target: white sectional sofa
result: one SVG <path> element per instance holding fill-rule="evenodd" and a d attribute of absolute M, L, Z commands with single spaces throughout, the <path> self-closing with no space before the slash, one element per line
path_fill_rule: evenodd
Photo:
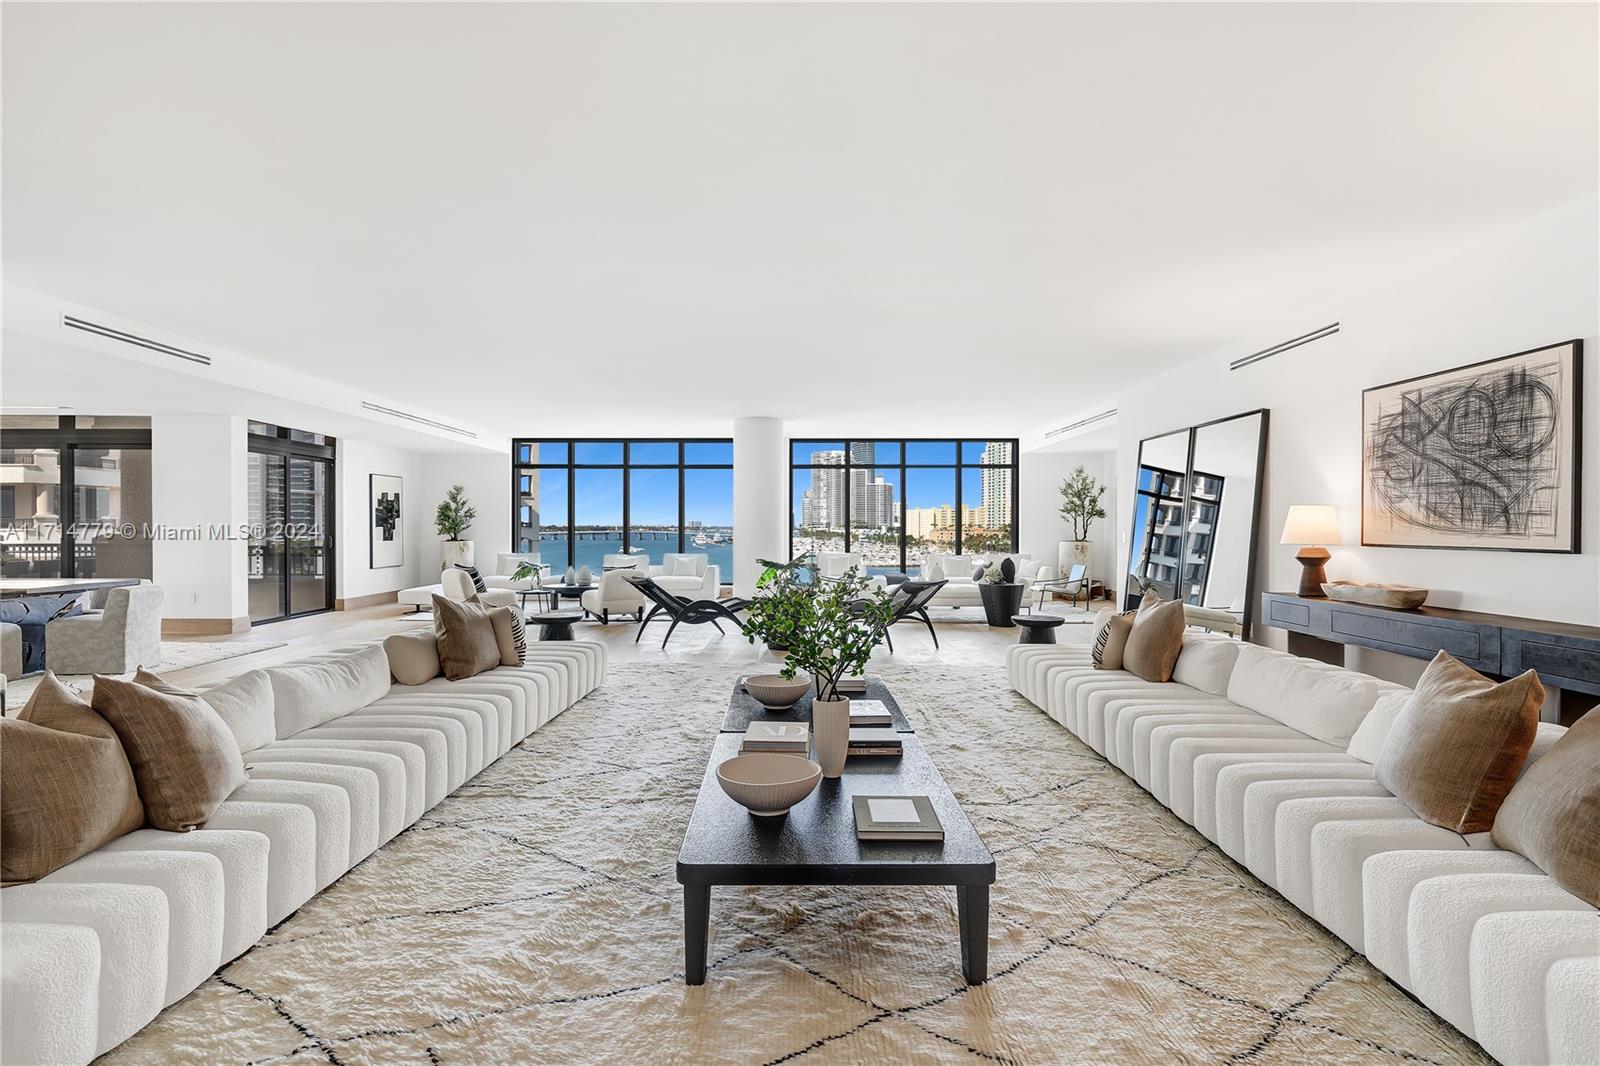
<path fill-rule="evenodd" d="M 975 569 L 980 563 L 985 565 L 1004 556 L 984 553 L 976 555 L 928 555 L 918 573 L 919 580 L 928 580 L 936 562 L 947 584 L 936 594 L 929 607 L 956 607 L 981 606 L 982 600 L 977 581 L 972 576 Z M 1055 580 L 1056 568 L 1026 554 L 1011 555 L 1017 569 L 1016 580 L 1025 583 L 1024 606 L 1030 609 L 1034 599 L 1033 585 L 1037 582 Z"/>
<path fill-rule="evenodd" d="M 1187 638 L 1172 683 L 1152 684 L 1125 672 L 1096 670 L 1086 646 L 1017 645 L 1008 654 L 1011 686 L 1110 761 L 1264 882 L 1339 937 L 1504 1064 L 1600 1062 L 1600 914 L 1521 856 L 1494 848 L 1487 833 L 1463 836 L 1424 822 L 1374 781 L 1373 764 L 1410 689 L 1365 675 L 1218 637 Z M 1529 765 L 1566 730 L 1541 723 Z"/>
<path fill-rule="evenodd" d="M 607 670 L 604 646 L 587 642 L 534 643 L 522 667 L 500 667 L 456 683 L 439 677 L 418 686 L 391 685 L 382 696 L 308 729 L 241 740 L 248 781 L 225 800 L 205 826 L 187 834 L 144 829 L 128 834 L 33 883 L 0 889 L 0 1062 L 7 1064 L 85 1063 L 125 1040 L 294 911 L 539 727 L 599 686 Z M 325 663 L 371 651 L 369 645 L 316 656 L 292 666 Z"/>

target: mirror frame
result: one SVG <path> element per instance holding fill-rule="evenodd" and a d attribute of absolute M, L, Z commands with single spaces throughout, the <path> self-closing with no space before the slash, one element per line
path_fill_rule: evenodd
<path fill-rule="evenodd" d="M 1138 482 L 1146 444 L 1182 433 L 1187 436 L 1183 489 L 1184 534 L 1180 539 L 1179 573 L 1181 578 L 1188 550 L 1188 518 L 1193 502 L 1194 465 L 1197 433 L 1202 429 L 1245 418 L 1260 416 L 1256 461 L 1257 478 L 1251 505 L 1245 595 L 1241 623 L 1241 640 L 1249 641 L 1256 612 L 1258 553 L 1263 499 L 1266 479 L 1266 464 L 1270 409 L 1258 408 L 1184 427 L 1179 427 L 1141 439 L 1135 465 L 1135 476 L 1130 489 L 1133 506 L 1133 516 L 1137 517 L 1139 497 Z M 1128 581 L 1123 590 L 1123 611 L 1135 609 L 1141 597 L 1132 584 L 1134 554 L 1139 545 L 1138 530 L 1130 525 L 1129 547 L 1122 574 Z"/>

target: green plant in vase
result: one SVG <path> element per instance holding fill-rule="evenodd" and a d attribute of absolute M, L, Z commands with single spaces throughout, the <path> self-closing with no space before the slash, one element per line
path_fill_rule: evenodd
<path fill-rule="evenodd" d="M 757 581 L 756 592 L 746 613 L 744 634 L 752 644 L 761 641 L 774 652 L 787 653 L 797 630 L 809 623 L 813 616 L 811 596 L 818 579 L 812 558 L 808 554 L 786 564 L 760 559 L 764 569 Z M 783 675 L 788 680 L 794 680 L 794 671 L 786 670 Z"/>

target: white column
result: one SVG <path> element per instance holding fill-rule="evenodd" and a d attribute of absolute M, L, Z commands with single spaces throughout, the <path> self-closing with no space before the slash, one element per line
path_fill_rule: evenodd
<path fill-rule="evenodd" d="M 786 444 L 782 419 L 767 417 L 743 417 L 735 420 L 733 432 L 734 452 L 734 594 L 747 597 L 753 594 L 761 568 L 758 559 L 787 559 L 787 471 L 784 454 Z"/>
<path fill-rule="evenodd" d="M 197 634 L 239 632 L 248 628 L 247 541 L 237 535 L 248 520 L 246 492 L 247 478 L 246 423 L 244 418 L 209 414 L 178 414 L 152 416 L 152 515 L 156 536 L 152 545 L 153 581 L 164 589 L 163 618 L 192 620 L 174 631 Z"/>

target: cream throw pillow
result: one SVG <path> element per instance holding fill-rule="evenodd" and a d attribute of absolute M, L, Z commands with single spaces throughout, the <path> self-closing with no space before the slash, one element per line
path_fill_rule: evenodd
<path fill-rule="evenodd" d="M 431 629 L 393 634 L 385 638 L 383 646 L 391 674 L 399 684 L 409 686 L 420 685 L 440 675 L 441 669 L 437 637 Z"/>

